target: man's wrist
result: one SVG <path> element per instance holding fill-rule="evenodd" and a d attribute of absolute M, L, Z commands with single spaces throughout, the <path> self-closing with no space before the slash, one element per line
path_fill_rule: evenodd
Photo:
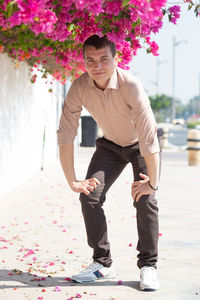
<path fill-rule="evenodd" d="M 71 188 L 75 186 L 74 185 L 79 181 L 75 179 L 76 180 L 70 181 L 68 183 Z"/>
<path fill-rule="evenodd" d="M 158 185 L 157 187 L 153 187 L 150 182 L 149 180 L 148 183 L 151 189 L 155 191 L 159 190 L 158 189 Z"/>

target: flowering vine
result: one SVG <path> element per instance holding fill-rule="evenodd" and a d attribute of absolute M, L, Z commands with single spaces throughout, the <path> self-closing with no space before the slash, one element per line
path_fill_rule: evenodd
<path fill-rule="evenodd" d="M 39 69 L 42 73 L 42 77 L 46 79 L 48 72 L 56 79 L 63 83 L 70 77 L 73 78 L 79 76 L 84 71 L 84 67 L 82 53 L 82 44 L 91 34 L 107 35 L 109 39 L 115 42 L 119 58 L 119 66 L 123 68 L 128 68 L 128 64 L 132 60 L 132 56 L 137 54 L 138 49 L 146 46 L 147 52 L 158 56 L 158 45 L 150 39 L 152 33 L 158 33 L 163 24 L 163 17 L 167 14 L 170 22 L 176 24 L 177 20 L 180 16 L 180 6 L 176 5 L 167 8 L 167 0 L 56 0 L 0 0 L 0 53 L 5 52 L 16 61 L 26 61 L 31 67 L 31 71 L 35 68 Z M 188 0 L 183 1 L 189 4 L 189 8 L 195 7 L 195 13 L 199 15 L 200 7 L 199 3 L 194 3 Z M 34 82 L 37 76 L 33 74 L 32 81 Z"/>

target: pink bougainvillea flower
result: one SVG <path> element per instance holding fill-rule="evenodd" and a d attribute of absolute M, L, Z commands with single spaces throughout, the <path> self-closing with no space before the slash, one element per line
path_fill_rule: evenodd
<path fill-rule="evenodd" d="M 76 294 L 75 298 L 82 298 L 82 295 L 80 294 Z"/>
<path fill-rule="evenodd" d="M 169 8 L 169 12 L 171 13 L 171 22 L 175 24 L 177 23 L 177 19 L 181 17 L 180 16 L 181 9 L 179 5 L 175 5 Z"/>
<path fill-rule="evenodd" d="M 169 16 L 169 20 L 175 24 L 180 15 L 180 6 L 176 5 L 168 8 L 167 0 L 131 0 L 127 1 L 117 0 L 65 0 L 61 1 L 43 0 L 5 0 L 0 3 L 0 24 L 2 36 L 2 40 L 0 46 L 0 52 L 6 52 L 10 57 L 16 61 L 27 61 L 32 69 L 38 64 L 42 66 L 42 78 L 46 78 L 48 73 L 52 74 L 53 79 L 57 80 L 64 84 L 68 78 L 74 79 L 80 76 L 85 71 L 81 44 L 90 36 L 94 34 L 101 36 L 106 34 L 111 41 L 115 42 L 119 59 L 118 66 L 124 69 L 128 69 L 133 56 L 137 54 L 138 49 L 148 46 L 147 52 L 158 56 L 158 45 L 150 39 L 152 33 L 158 33 L 163 24 L 164 11 Z M 37 75 L 32 73 L 31 81 L 34 83 L 38 79 Z M 18 38 L 18 34 L 22 36 L 25 32 L 25 39 Z M 192 3 L 195 1 L 183 0 L 187 3 Z M 16 47 L 15 45 L 15 39 L 19 39 Z M 27 28 L 29 32 L 26 37 Z M 6 33 L 9 29 L 9 35 Z M 9 45 L 13 45 L 11 49 Z M 13 223 L 14 226 L 18 225 Z"/>
<path fill-rule="evenodd" d="M 116 283 L 119 285 L 122 285 L 123 284 L 122 280 L 120 280 Z"/>

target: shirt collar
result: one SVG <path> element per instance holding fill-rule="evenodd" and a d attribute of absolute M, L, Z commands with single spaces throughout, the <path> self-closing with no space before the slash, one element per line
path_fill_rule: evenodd
<path fill-rule="evenodd" d="M 118 89 L 119 87 L 117 73 L 116 68 L 115 68 L 113 73 L 110 79 L 106 88 L 114 89 Z"/>
<path fill-rule="evenodd" d="M 115 67 L 113 74 L 111 75 L 113 76 L 111 76 L 107 86 L 106 89 L 108 88 L 111 89 L 119 89 L 119 85 L 118 80 L 117 71 Z M 94 88 L 96 88 L 96 86 L 94 82 L 94 80 L 89 77 L 89 87 Z"/>

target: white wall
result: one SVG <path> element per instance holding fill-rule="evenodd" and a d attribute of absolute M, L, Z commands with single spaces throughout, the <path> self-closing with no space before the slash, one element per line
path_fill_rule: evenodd
<path fill-rule="evenodd" d="M 6 54 L 0 54 L 0 197 L 13 188 L 27 180 L 40 170 L 42 165 L 45 166 L 55 161 L 57 156 L 56 135 L 56 131 L 60 114 L 62 102 L 62 86 L 54 82 L 52 94 L 48 92 L 48 88 L 43 79 L 39 79 L 36 83 L 32 84 L 30 80 L 29 70 L 25 63 L 20 63 L 19 68 L 15 70 L 13 62 Z M 43 154 L 43 146 L 44 128 L 45 130 L 45 145 Z"/>

